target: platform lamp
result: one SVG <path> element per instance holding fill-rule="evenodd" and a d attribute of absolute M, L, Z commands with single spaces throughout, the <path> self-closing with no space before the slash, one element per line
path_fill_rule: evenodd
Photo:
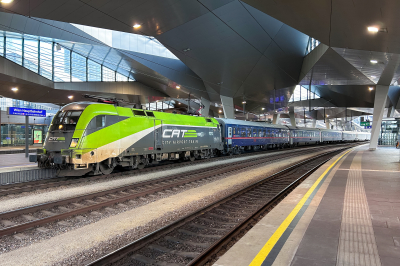
<path fill-rule="evenodd" d="M 267 121 L 266 115 L 265 112 L 263 112 L 264 114 L 265 121 Z M 265 109 L 263 106 L 262 110 L 264 111 Z"/>
<path fill-rule="evenodd" d="M 245 112 L 245 108 L 246 102 L 245 100 L 242 101 L 243 109 L 244 120 L 246 120 Z"/>

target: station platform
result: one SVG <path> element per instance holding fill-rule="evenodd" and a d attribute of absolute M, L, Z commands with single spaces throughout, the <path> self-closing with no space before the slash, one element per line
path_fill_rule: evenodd
<path fill-rule="evenodd" d="M 0 147 L 0 154 L 10 154 L 21 153 L 25 153 L 25 146 L 6 146 L 4 147 Z M 35 152 L 37 149 L 42 147 L 42 145 L 36 144 L 37 145 L 33 145 L 29 146 L 29 151 L 31 152 Z"/>
<path fill-rule="evenodd" d="M 32 169 L 36 169 L 37 167 L 37 163 L 35 163 L 29 162 L 29 158 L 26 158 L 24 153 L 17 153 L 13 154 L 0 154 L 0 173 L 7 172 L 26 170 Z M 31 153 L 29 154 L 33 154 L 35 153 Z"/>
<path fill-rule="evenodd" d="M 316 171 L 294 190 L 221 257 L 214 265 L 218 266 L 247 265 L 255 266 L 280 265 L 307 266 L 354 265 L 389 266 L 400 265 L 400 150 L 390 147 L 380 147 L 375 151 L 368 151 L 368 145 L 363 145 L 336 156 Z"/>

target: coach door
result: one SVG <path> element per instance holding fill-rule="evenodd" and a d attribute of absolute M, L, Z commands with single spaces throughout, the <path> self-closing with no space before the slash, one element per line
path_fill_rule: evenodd
<path fill-rule="evenodd" d="M 158 119 L 155 119 L 154 122 L 154 133 L 155 139 L 154 137 L 155 142 L 154 144 L 155 150 L 162 150 L 162 120 Z"/>
<path fill-rule="evenodd" d="M 232 143 L 232 127 L 228 127 L 228 145 L 231 145 Z"/>

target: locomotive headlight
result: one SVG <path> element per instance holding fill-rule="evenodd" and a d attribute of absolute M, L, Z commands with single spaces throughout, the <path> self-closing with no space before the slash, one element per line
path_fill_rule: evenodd
<path fill-rule="evenodd" d="M 71 145 L 70 143 L 70 148 L 75 148 L 77 146 L 79 139 L 80 138 L 72 138 Z"/>
<path fill-rule="evenodd" d="M 63 125 L 59 125 L 59 126 L 60 131 L 63 127 Z"/>

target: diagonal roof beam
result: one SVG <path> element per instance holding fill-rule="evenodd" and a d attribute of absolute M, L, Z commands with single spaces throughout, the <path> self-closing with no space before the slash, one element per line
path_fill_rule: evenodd
<path fill-rule="evenodd" d="M 312 68 L 319 60 L 325 53 L 328 49 L 329 48 L 326 44 L 320 43 L 316 48 L 307 55 L 305 57 L 303 61 L 302 67 L 298 81 L 298 83 L 303 79 Z"/>

